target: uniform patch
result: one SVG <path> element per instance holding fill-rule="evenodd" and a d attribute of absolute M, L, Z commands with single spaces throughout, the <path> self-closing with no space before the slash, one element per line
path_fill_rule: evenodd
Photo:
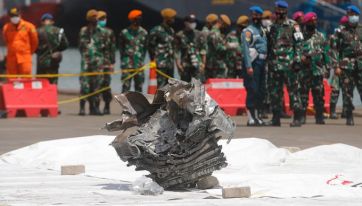
<path fill-rule="evenodd" d="M 246 31 L 245 34 L 245 38 L 247 42 L 250 42 L 252 37 L 252 33 L 250 31 Z"/>

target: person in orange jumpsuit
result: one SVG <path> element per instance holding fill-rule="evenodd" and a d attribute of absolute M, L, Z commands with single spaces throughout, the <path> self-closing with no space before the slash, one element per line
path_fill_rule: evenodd
<path fill-rule="evenodd" d="M 37 48 L 38 44 L 38 37 L 35 26 L 31 23 L 21 19 L 20 13 L 17 8 L 13 8 L 9 10 L 10 23 L 5 24 L 3 30 L 3 34 L 5 43 L 7 47 L 6 70 L 8 74 L 31 74 L 32 68 L 32 55 Z"/>

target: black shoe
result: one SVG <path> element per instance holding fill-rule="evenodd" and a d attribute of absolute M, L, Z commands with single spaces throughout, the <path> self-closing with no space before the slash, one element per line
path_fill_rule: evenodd
<path fill-rule="evenodd" d="M 346 112 L 346 125 L 350 126 L 354 126 L 354 122 L 353 115 L 352 111 L 348 112 Z"/>
<path fill-rule="evenodd" d="M 338 119 L 338 117 L 336 111 L 336 105 L 335 104 L 331 104 L 330 107 L 330 114 L 329 118 L 332 119 Z"/>
<path fill-rule="evenodd" d="M 301 112 L 294 111 L 294 115 L 292 123 L 290 123 L 290 127 L 300 127 L 302 126 L 301 119 Z"/>
<path fill-rule="evenodd" d="M 342 110 L 341 118 L 345 119 L 347 115 L 346 116 L 346 111 L 344 110 Z"/>
<path fill-rule="evenodd" d="M 85 116 L 85 102 L 86 104 L 85 100 L 80 100 L 80 109 L 78 115 L 81 116 Z"/>
<path fill-rule="evenodd" d="M 110 107 L 109 103 L 105 103 L 105 105 L 103 111 L 103 115 L 110 115 Z"/>
<path fill-rule="evenodd" d="M 88 115 L 97 116 L 102 116 L 103 114 L 99 109 L 99 101 L 93 98 L 92 99 L 91 98 L 89 102 L 90 104 L 90 114 Z"/>
<path fill-rule="evenodd" d="M 325 124 L 325 122 L 323 118 L 317 118 L 316 120 L 316 124 L 323 125 Z"/>
<path fill-rule="evenodd" d="M 306 124 L 306 115 L 302 115 L 300 120 L 301 124 Z"/>
<path fill-rule="evenodd" d="M 273 115 L 272 120 L 264 123 L 264 126 L 279 127 L 281 126 L 280 117 L 280 112 L 279 114 L 275 113 L 273 113 Z"/>
<path fill-rule="evenodd" d="M 256 122 L 257 121 L 252 120 L 248 120 L 247 125 L 249 127 L 254 127 L 258 126 Z"/>

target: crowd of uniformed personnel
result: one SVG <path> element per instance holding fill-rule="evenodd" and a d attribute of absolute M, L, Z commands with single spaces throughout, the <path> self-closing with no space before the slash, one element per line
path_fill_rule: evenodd
<path fill-rule="evenodd" d="M 149 54 L 151 61 L 155 61 L 158 69 L 170 77 L 174 77 L 174 66 L 175 64 L 182 80 L 189 82 L 193 77 L 204 81 L 210 78 L 243 78 L 247 92 L 246 103 L 248 118 L 247 126 L 281 126 L 280 119 L 285 116 L 283 108 L 284 99 L 283 89 L 285 85 L 289 94 L 291 108 L 294 114 L 290 127 L 299 127 L 306 122 L 309 92 L 313 95 L 316 124 L 325 124 L 324 105 L 324 78 L 328 78 L 332 75 L 331 82 L 332 90 L 331 97 L 330 118 L 336 118 L 336 104 L 341 89 L 343 96 L 343 109 L 347 125 L 354 125 L 353 116 L 353 91 L 356 86 L 362 98 L 362 36 L 359 24 L 360 9 L 352 4 L 346 9 L 346 16 L 341 17 L 340 26 L 327 38 L 317 29 L 318 17 L 314 12 L 304 13 L 299 11 L 293 14 L 293 19 L 288 19 L 288 4 L 285 0 L 275 1 L 274 13 L 257 6 L 250 7 L 250 16 L 241 15 L 235 23 L 235 29 L 230 31 L 232 22 L 227 15 L 210 14 L 205 18 L 206 24 L 201 31 L 197 30 L 196 15 L 190 14 L 183 19 L 184 28 L 177 33 L 172 29 L 177 13 L 174 9 L 168 8 L 161 10 L 163 21 L 148 32 L 142 26 L 142 10 L 131 10 L 127 16 L 131 24 L 116 37 L 112 30 L 106 27 L 107 15 L 104 11 L 89 10 L 86 15 L 87 25 L 81 28 L 79 36 L 79 47 L 81 54 L 81 72 L 105 72 L 114 70 L 115 53 L 118 46 L 120 53 L 122 70 L 137 69 L 145 65 L 146 54 Z M 26 53 L 38 52 L 38 73 L 54 73 L 53 67 L 59 68 L 61 57 L 59 53 L 67 47 L 67 41 L 62 29 L 53 26 L 53 17 L 48 14 L 41 17 L 44 25 L 38 29 L 40 44 L 36 51 L 37 38 L 27 49 Z M 81 95 L 87 95 L 110 85 L 110 75 L 80 77 Z M 110 114 L 109 105 L 112 98 L 111 91 L 107 90 L 100 95 L 94 95 L 88 98 L 91 115 Z M 123 83 L 123 92 L 130 90 L 132 78 L 137 92 L 142 92 L 145 73 L 141 72 Z M 11 31 L 7 27 L 19 25 L 12 19 L 10 25 L 5 26 L 4 35 L 9 48 L 15 44 L 11 40 Z M 157 75 L 157 84 L 160 88 L 168 82 L 165 76 Z M 272 120 L 264 123 L 265 113 L 269 108 L 272 113 Z M 80 100 L 80 115 L 85 115 L 85 100 Z M 105 103 L 102 113 L 99 108 L 101 95 Z M 29 33 L 33 33 L 34 27 L 23 25 Z M 124 72 L 122 78 L 126 78 L 130 73 Z M 10 11 L 10 17 L 19 15 Z M 17 68 L 23 69 L 21 60 Z M 13 58 L 10 48 L 8 58 Z"/>

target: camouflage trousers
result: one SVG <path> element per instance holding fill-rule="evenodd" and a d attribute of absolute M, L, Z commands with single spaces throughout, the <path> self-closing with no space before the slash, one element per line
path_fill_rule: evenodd
<path fill-rule="evenodd" d="M 355 71 L 355 75 L 354 73 L 355 79 L 355 84 L 360 96 L 360 98 L 362 103 L 362 58 L 361 58 L 356 61 L 357 67 Z"/>
<path fill-rule="evenodd" d="M 168 78 L 158 73 L 157 74 L 157 87 L 160 88 L 164 86 L 168 83 Z M 167 75 L 172 78 L 174 77 L 174 69 L 173 67 L 170 67 L 166 68 L 157 68 L 161 71 Z"/>
<path fill-rule="evenodd" d="M 95 76 L 80 76 L 79 80 L 80 82 L 80 93 L 82 96 L 85 95 L 92 93 L 101 89 L 102 81 L 103 81 L 103 77 L 99 75 Z M 94 72 L 101 71 L 103 70 L 89 69 L 81 69 L 81 72 Z M 89 98 L 88 99 L 88 100 L 92 99 L 96 101 L 99 101 L 100 97 L 99 96 L 101 95 L 97 94 Z"/>
<path fill-rule="evenodd" d="M 315 111 L 322 112 L 323 112 L 324 108 L 324 91 L 323 76 L 319 75 L 320 76 L 314 76 L 310 73 L 308 73 L 301 76 L 300 80 L 302 83 L 300 86 L 300 91 L 301 99 L 303 107 L 303 112 L 306 112 L 308 106 L 309 100 L 309 92 L 311 91 L 312 93 Z"/>
<path fill-rule="evenodd" d="M 200 79 L 200 74 L 199 70 L 193 67 L 185 67 L 183 72 L 180 72 L 180 76 L 181 80 L 187 82 L 191 82 L 192 77 L 193 78 L 198 79 Z"/>
<path fill-rule="evenodd" d="M 206 80 L 212 78 L 225 78 L 226 76 L 226 69 L 210 68 L 206 68 L 205 72 L 205 76 Z"/>
<path fill-rule="evenodd" d="M 340 76 L 340 83 L 342 86 L 342 93 L 344 94 L 343 103 L 344 107 L 346 110 L 346 112 L 350 112 L 354 110 L 353 99 L 353 91 L 355 87 L 355 80 L 354 73 L 356 73 L 352 70 L 342 70 L 342 72 Z"/>
<path fill-rule="evenodd" d="M 134 81 L 134 85 L 135 89 L 136 92 L 140 92 L 142 93 L 144 81 L 144 72 L 142 71 L 131 78 L 126 80 L 122 82 L 122 92 L 125 92 L 130 91 L 131 87 L 132 80 Z M 122 73 L 122 80 L 127 78 L 130 75 L 132 75 L 132 73 Z"/>
<path fill-rule="evenodd" d="M 37 74 L 59 74 L 59 64 L 58 67 L 38 67 L 37 70 Z M 51 84 L 58 84 L 58 77 L 53 77 L 55 78 L 47 78 Z"/>
<path fill-rule="evenodd" d="M 110 103 L 112 100 L 112 93 L 111 89 L 109 89 L 107 90 L 102 92 L 101 94 L 104 102 L 106 103 Z M 101 88 L 109 87 L 111 84 L 111 75 L 107 74 L 106 74 L 104 75 L 103 76 L 102 82 L 101 84 Z M 104 72 L 108 72 L 110 71 L 109 69 L 105 69 Z"/>
<path fill-rule="evenodd" d="M 302 111 L 303 106 L 301 100 L 299 90 L 299 85 L 298 78 L 297 74 L 293 71 L 289 70 L 282 70 L 280 71 L 269 71 L 270 75 L 270 79 L 269 83 L 270 87 L 270 96 L 272 109 L 274 114 L 280 114 L 282 111 L 283 100 L 284 98 L 283 91 L 284 83 L 287 87 L 290 99 L 290 103 L 291 107 L 294 112 L 298 112 Z"/>
<path fill-rule="evenodd" d="M 234 68 L 231 68 L 227 70 L 227 78 L 240 78 L 242 76 L 241 72 L 242 71 Z"/>

